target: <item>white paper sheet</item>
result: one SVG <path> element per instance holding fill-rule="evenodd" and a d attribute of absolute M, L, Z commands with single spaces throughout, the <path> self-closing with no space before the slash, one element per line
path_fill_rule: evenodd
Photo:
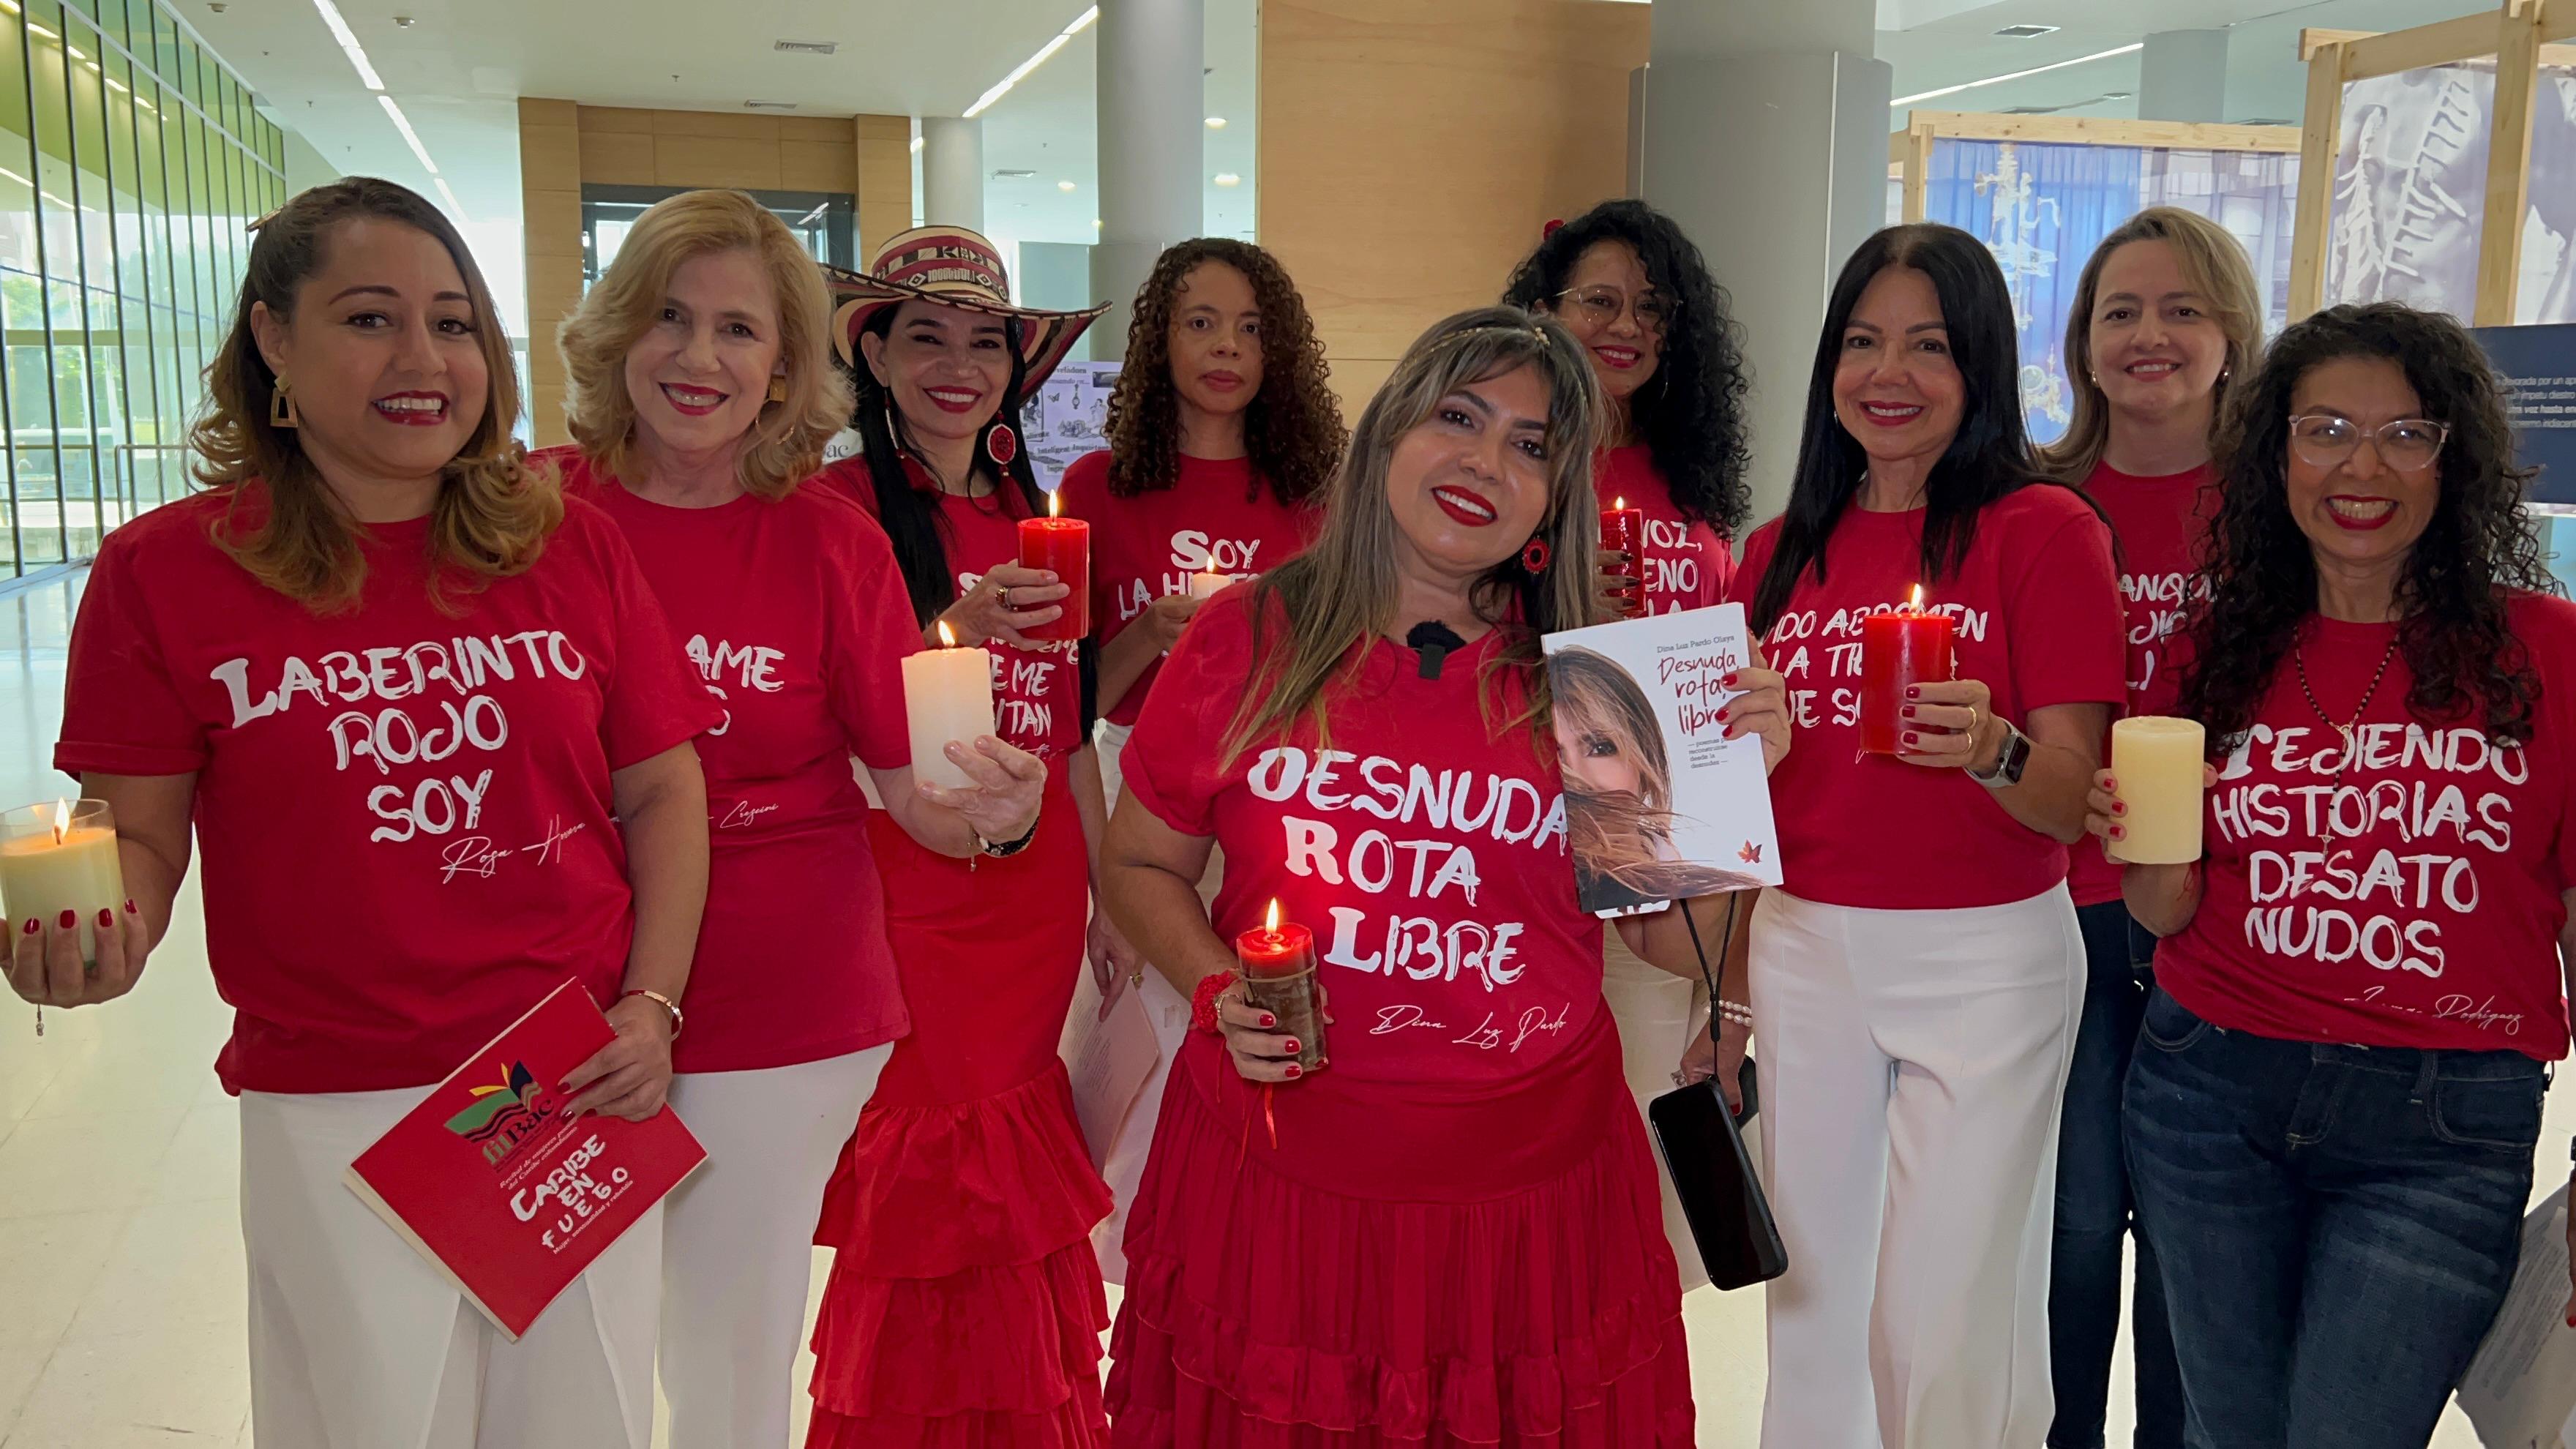
<path fill-rule="evenodd" d="M 2570 1289 L 2566 1218 L 2569 1191 L 2563 1186 L 2529 1214 L 2523 1228 L 2521 1259 L 2505 1302 L 2457 1391 L 2457 1402 L 2489 1449 L 2576 1449 L 2576 1329 L 2569 1329 L 2564 1316 Z"/>

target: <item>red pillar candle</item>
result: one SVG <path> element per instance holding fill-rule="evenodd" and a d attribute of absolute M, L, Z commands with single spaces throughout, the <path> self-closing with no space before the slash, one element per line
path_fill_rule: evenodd
<path fill-rule="evenodd" d="M 1061 494 L 1049 493 L 1049 517 L 1024 519 L 1018 522 L 1018 562 L 1024 568 L 1052 571 L 1071 592 L 1060 602 L 1064 612 L 1056 621 L 1021 631 L 1028 638 L 1044 641 L 1071 641 L 1085 638 L 1089 631 L 1089 525 L 1085 521 L 1060 517 Z"/>
<path fill-rule="evenodd" d="M 1953 653 L 1955 621 L 1948 615 L 1922 611 L 1922 588 L 1916 585 L 1910 605 L 1900 610 L 1870 615 L 1862 620 L 1861 748 L 1864 753 L 1899 754 L 1907 688 L 1922 683 L 1948 681 L 1955 675 Z"/>
<path fill-rule="evenodd" d="M 1605 550 L 1618 550 L 1625 555 L 1624 563 L 1604 571 L 1627 579 L 1627 584 L 1617 591 L 1626 617 L 1639 617 L 1644 611 L 1644 560 L 1642 548 L 1644 515 L 1641 509 L 1625 506 L 1623 497 L 1617 497 L 1612 506 L 1600 512 L 1600 547 Z"/>
<path fill-rule="evenodd" d="M 1240 933 L 1235 944 L 1246 1003 L 1275 1015 L 1278 1024 L 1273 1031 L 1298 1041 L 1297 1063 L 1310 1071 L 1325 1059 L 1324 1026 L 1311 931 L 1299 924 L 1281 924 L 1279 902 L 1272 900 L 1264 927 Z"/>

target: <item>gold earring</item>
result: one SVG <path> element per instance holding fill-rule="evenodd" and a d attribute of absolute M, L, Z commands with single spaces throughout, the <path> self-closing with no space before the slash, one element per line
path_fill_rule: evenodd
<path fill-rule="evenodd" d="M 281 375 L 276 380 L 272 393 L 269 421 L 273 427 L 284 429 L 300 428 L 300 416 L 293 400 L 288 379 Z"/>
<path fill-rule="evenodd" d="M 771 403 L 784 403 L 787 399 L 787 389 L 784 377 L 774 375 L 769 382 L 766 394 L 766 400 Z"/>

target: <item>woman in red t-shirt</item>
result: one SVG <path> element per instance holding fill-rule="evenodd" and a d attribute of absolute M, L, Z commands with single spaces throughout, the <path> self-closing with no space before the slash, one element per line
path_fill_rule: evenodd
<path fill-rule="evenodd" d="M 2126 867 L 2126 905 L 2159 940 L 2156 979 L 2126 1089 L 2126 1130 L 2140 1230 L 2161 1268 L 2191 1421 L 2216 1444 L 2424 1445 L 2504 1298 L 2518 1259 L 2548 1067 L 2570 1050 L 2565 963 L 2576 958 L 2576 611 L 2556 591 L 2520 507 L 2523 482 L 2499 388 L 2477 343 L 2449 317 L 2378 303 L 2325 310 L 2277 338 L 2231 414 L 2208 562 L 2209 594 L 2188 619 L 2176 712 L 2205 724 L 2210 756 L 2201 862 Z M 2116 845 L 2127 809 L 2105 770 L 2089 825 Z"/>
<path fill-rule="evenodd" d="M 2010 297 L 1991 253 L 1965 231 L 1921 223 L 1880 231 L 1847 262 L 1828 304 L 1788 512 L 1751 536 L 1737 583 L 1807 738 L 1773 783 L 1784 887 L 1765 892 L 1748 943 L 1766 1164 L 1791 1267 L 1769 1290 L 1770 1378 L 1763 1438 L 1769 1449 L 1869 1443 L 2036 1445 L 2049 1423 L 2045 1294 L 2057 1122 L 2082 988 L 2081 943 L 2064 876 L 2111 711 L 2124 696 L 2121 610 L 2108 529 L 2075 490 L 2038 482 L 2023 431 Z M 1956 679 L 1915 685 L 1900 708 L 1898 755 L 1861 753 L 1862 619 L 1903 605 L 1915 588 L 1955 625 Z"/>
<path fill-rule="evenodd" d="M 2103 239 L 2079 277 L 2067 324 L 2064 356 L 2076 359 L 2072 425 L 2040 458 L 2053 476 L 2084 489 L 2113 526 L 2125 612 L 2129 714 L 2167 714 L 2174 693 L 2163 642 L 2182 616 L 2213 488 L 2212 444 L 2235 379 L 2250 377 L 2260 356 L 2263 303 L 2242 246 L 2218 224 L 2186 210 L 2159 207 L 2142 211 Z M 2120 1329 L 2124 1247 L 2132 1216 L 2121 1124 L 2121 1090 L 2152 979 L 2152 938 L 2134 924 L 2120 900 L 2120 874 L 2095 842 L 2071 849 L 2070 886 L 2085 944 L 2086 985 L 2060 1133 L 2049 1308 L 2057 1445 L 2101 1442 L 2114 1346 Z M 2181 1449 L 2183 1412 L 2160 1283 L 2150 1256 L 2142 1256 L 2131 1313 L 2137 1431 L 2134 1449 Z"/>
<path fill-rule="evenodd" d="M 1109 449 L 1085 455 L 1068 469 L 1061 486 L 1067 514 L 1093 523 L 1093 625 L 1099 641 L 1099 748 L 1078 760 L 1073 785 L 1086 809 L 1104 815 L 1119 791 L 1117 762 L 1167 652 L 1218 580 L 1252 578 L 1303 548 L 1345 437 L 1314 329 L 1291 279 L 1268 252 L 1240 240 L 1202 237 L 1167 248 L 1138 295 L 1124 362 L 1108 411 Z M 1161 1048 L 1160 1058 L 1128 1104 L 1102 1171 L 1121 1207 L 1093 1233 L 1105 1271 L 1113 1281 L 1124 1281 L 1119 1243 L 1148 1149 L 1165 1076 L 1187 1028 L 1189 1005 L 1138 960 L 1104 912 L 1094 907 L 1089 955 L 1106 1011 L 1131 984 Z"/>
<path fill-rule="evenodd" d="M 1587 479 L 1599 390 L 1569 333 L 1518 309 L 1492 308 L 1447 319 L 1413 345 L 1361 418 L 1313 547 L 1255 583 L 1218 594 L 1183 636 L 1126 752 L 1127 786 L 1106 849 L 1106 899 L 1139 949 L 1202 1013 L 1171 1077 L 1125 1245 L 1130 1271 L 1108 1388 L 1120 1446 L 1474 1444 L 1516 1449 L 1680 1449 L 1694 1440 L 1677 1271 L 1657 1213 L 1653 1173 L 1601 994 L 1601 924 L 1578 905 L 1538 636 L 1594 617 L 1596 513 Z M 1333 1016 L 1319 1070 L 1300 1071 L 1300 1043 L 1243 1000 L 1230 943 L 1273 904 L 1312 932 Z M 1708 900 L 1618 922 L 1634 949 L 1671 970 L 1695 971 L 1689 911 L 1724 929 Z M 1789 738 L 1776 676 L 1746 669 L 1728 735 L 1760 732 L 1775 763 Z M 1217 847 L 1229 866 L 1210 919 L 1195 888 Z"/>
<path fill-rule="evenodd" d="M 893 826 L 921 852 L 956 859 L 1025 834 L 1038 815 L 1044 767 L 999 739 L 952 747 L 986 787 L 939 792 L 913 781 L 900 660 L 921 647 L 886 536 L 845 494 L 813 478 L 823 442 L 849 416 L 849 392 L 831 358 L 829 296 L 808 253 L 777 217 L 742 192 L 705 190 L 666 199 L 644 213 L 561 332 L 575 445 L 551 452 L 571 494 L 597 502 L 622 528 L 724 720 L 699 743 L 708 782 L 712 861 L 671 1099 L 710 1153 L 710 1164 L 672 1195 L 666 1222 L 661 1374 L 673 1443 L 784 1447 L 789 1440 L 795 1356 L 809 1298 L 812 1230 L 833 1168 L 909 1019 L 887 932 L 868 804 L 849 763 L 861 762 Z"/>
<path fill-rule="evenodd" d="M 1078 754 L 1089 747 L 1094 682 L 1089 651 L 1025 635 L 1061 617 L 1068 584 L 1017 564 L 1017 522 L 1046 510 L 1018 434 L 1021 406 L 1099 312 L 1054 313 L 1016 307 L 993 244 L 966 228 L 929 226 L 887 241 L 866 277 L 835 272 L 834 346 L 854 376 L 861 452 L 824 475 L 881 520 L 892 540 L 912 624 L 930 642 L 989 650 L 999 735 L 1045 762 L 1041 812 L 1031 835 L 994 848 L 1003 858 L 960 862 L 922 849 L 880 815 L 870 825 L 885 880 L 889 931 L 912 1017 L 835 1175 L 815 1241 L 838 1249 L 817 1324 L 809 1449 L 939 1443 L 1105 1445 L 1097 1361 L 1107 1302 L 1088 1234 L 1112 1204 L 1086 1150 L 1058 1047 L 1084 951 L 1090 835 L 1068 782 Z"/>
<path fill-rule="evenodd" d="M 209 412 L 191 435 L 206 490 L 122 525 L 101 544 L 72 637 L 58 766 L 115 809 L 127 903 L 96 921 L 96 970 L 85 973 L 71 922 L 22 923 L 10 979 L 27 1000 L 68 1008 L 123 995 L 166 928 L 195 841 L 203 856 L 207 963 L 236 1020 L 216 1070 L 239 1099 L 254 1431 L 261 1446 L 630 1444 L 650 1439 L 662 1213 L 656 1208 L 607 1250 L 525 1337 L 509 1343 L 341 1181 L 345 1169 L 456 1068 L 570 977 L 605 1004 L 617 1040 L 559 1084 L 565 1110 L 643 1119 L 661 1110 L 707 872 L 704 784 L 689 740 L 717 721 L 613 523 L 522 465 L 511 438 L 518 394 L 505 330 L 463 241 L 434 205 L 390 182 L 353 178 L 303 192 L 256 230 L 234 321 L 209 370 Z"/>
<path fill-rule="evenodd" d="M 1751 377 L 1725 292 L 1680 224 L 1639 200 L 1606 201 L 1571 222 L 1553 226 L 1509 280 L 1504 302 L 1553 315 L 1582 343 L 1609 408 L 1606 444 L 1594 460 L 1593 483 L 1601 507 L 1623 504 L 1644 512 L 1643 609 L 1659 614 L 1712 605 L 1722 600 L 1735 570 L 1730 540 L 1749 518 L 1747 401 Z M 1721 1073 L 1724 1094 L 1740 1108 L 1738 1078 L 1749 1033 L 1740 1010 L 1715 1023 L 1701 983 L 1675 978 L 1637 959 L 1614 935 L 1606 939 L 1606 994 L 1619 1028 L 1628 1078 L 1640 1110 L 1675 1084 Z M 1707 1281 L 1668 1176 L 1663 1183 L 1664 1216 L 1689 1288 Z M 1626 582 L 1607 580 L 1614 614 L 1637 605 L 1619 595 Z"/>

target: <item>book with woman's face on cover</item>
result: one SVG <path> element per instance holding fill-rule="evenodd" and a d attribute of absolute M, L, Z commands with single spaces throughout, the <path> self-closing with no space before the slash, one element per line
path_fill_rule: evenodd
<path fill-rule="evenodd" d="M 1659 910 L 1674 900 L 1782 883 L 1761 739 L 1751 736 L 1729 741 L 1720 713 L 1735 694 L 1723 681 L 1753 658 L 1743 607 L 1728 604 L 1550 634 L 1544 641 L 1569 843 L 1582 908 L 1605 917 Z"/>

